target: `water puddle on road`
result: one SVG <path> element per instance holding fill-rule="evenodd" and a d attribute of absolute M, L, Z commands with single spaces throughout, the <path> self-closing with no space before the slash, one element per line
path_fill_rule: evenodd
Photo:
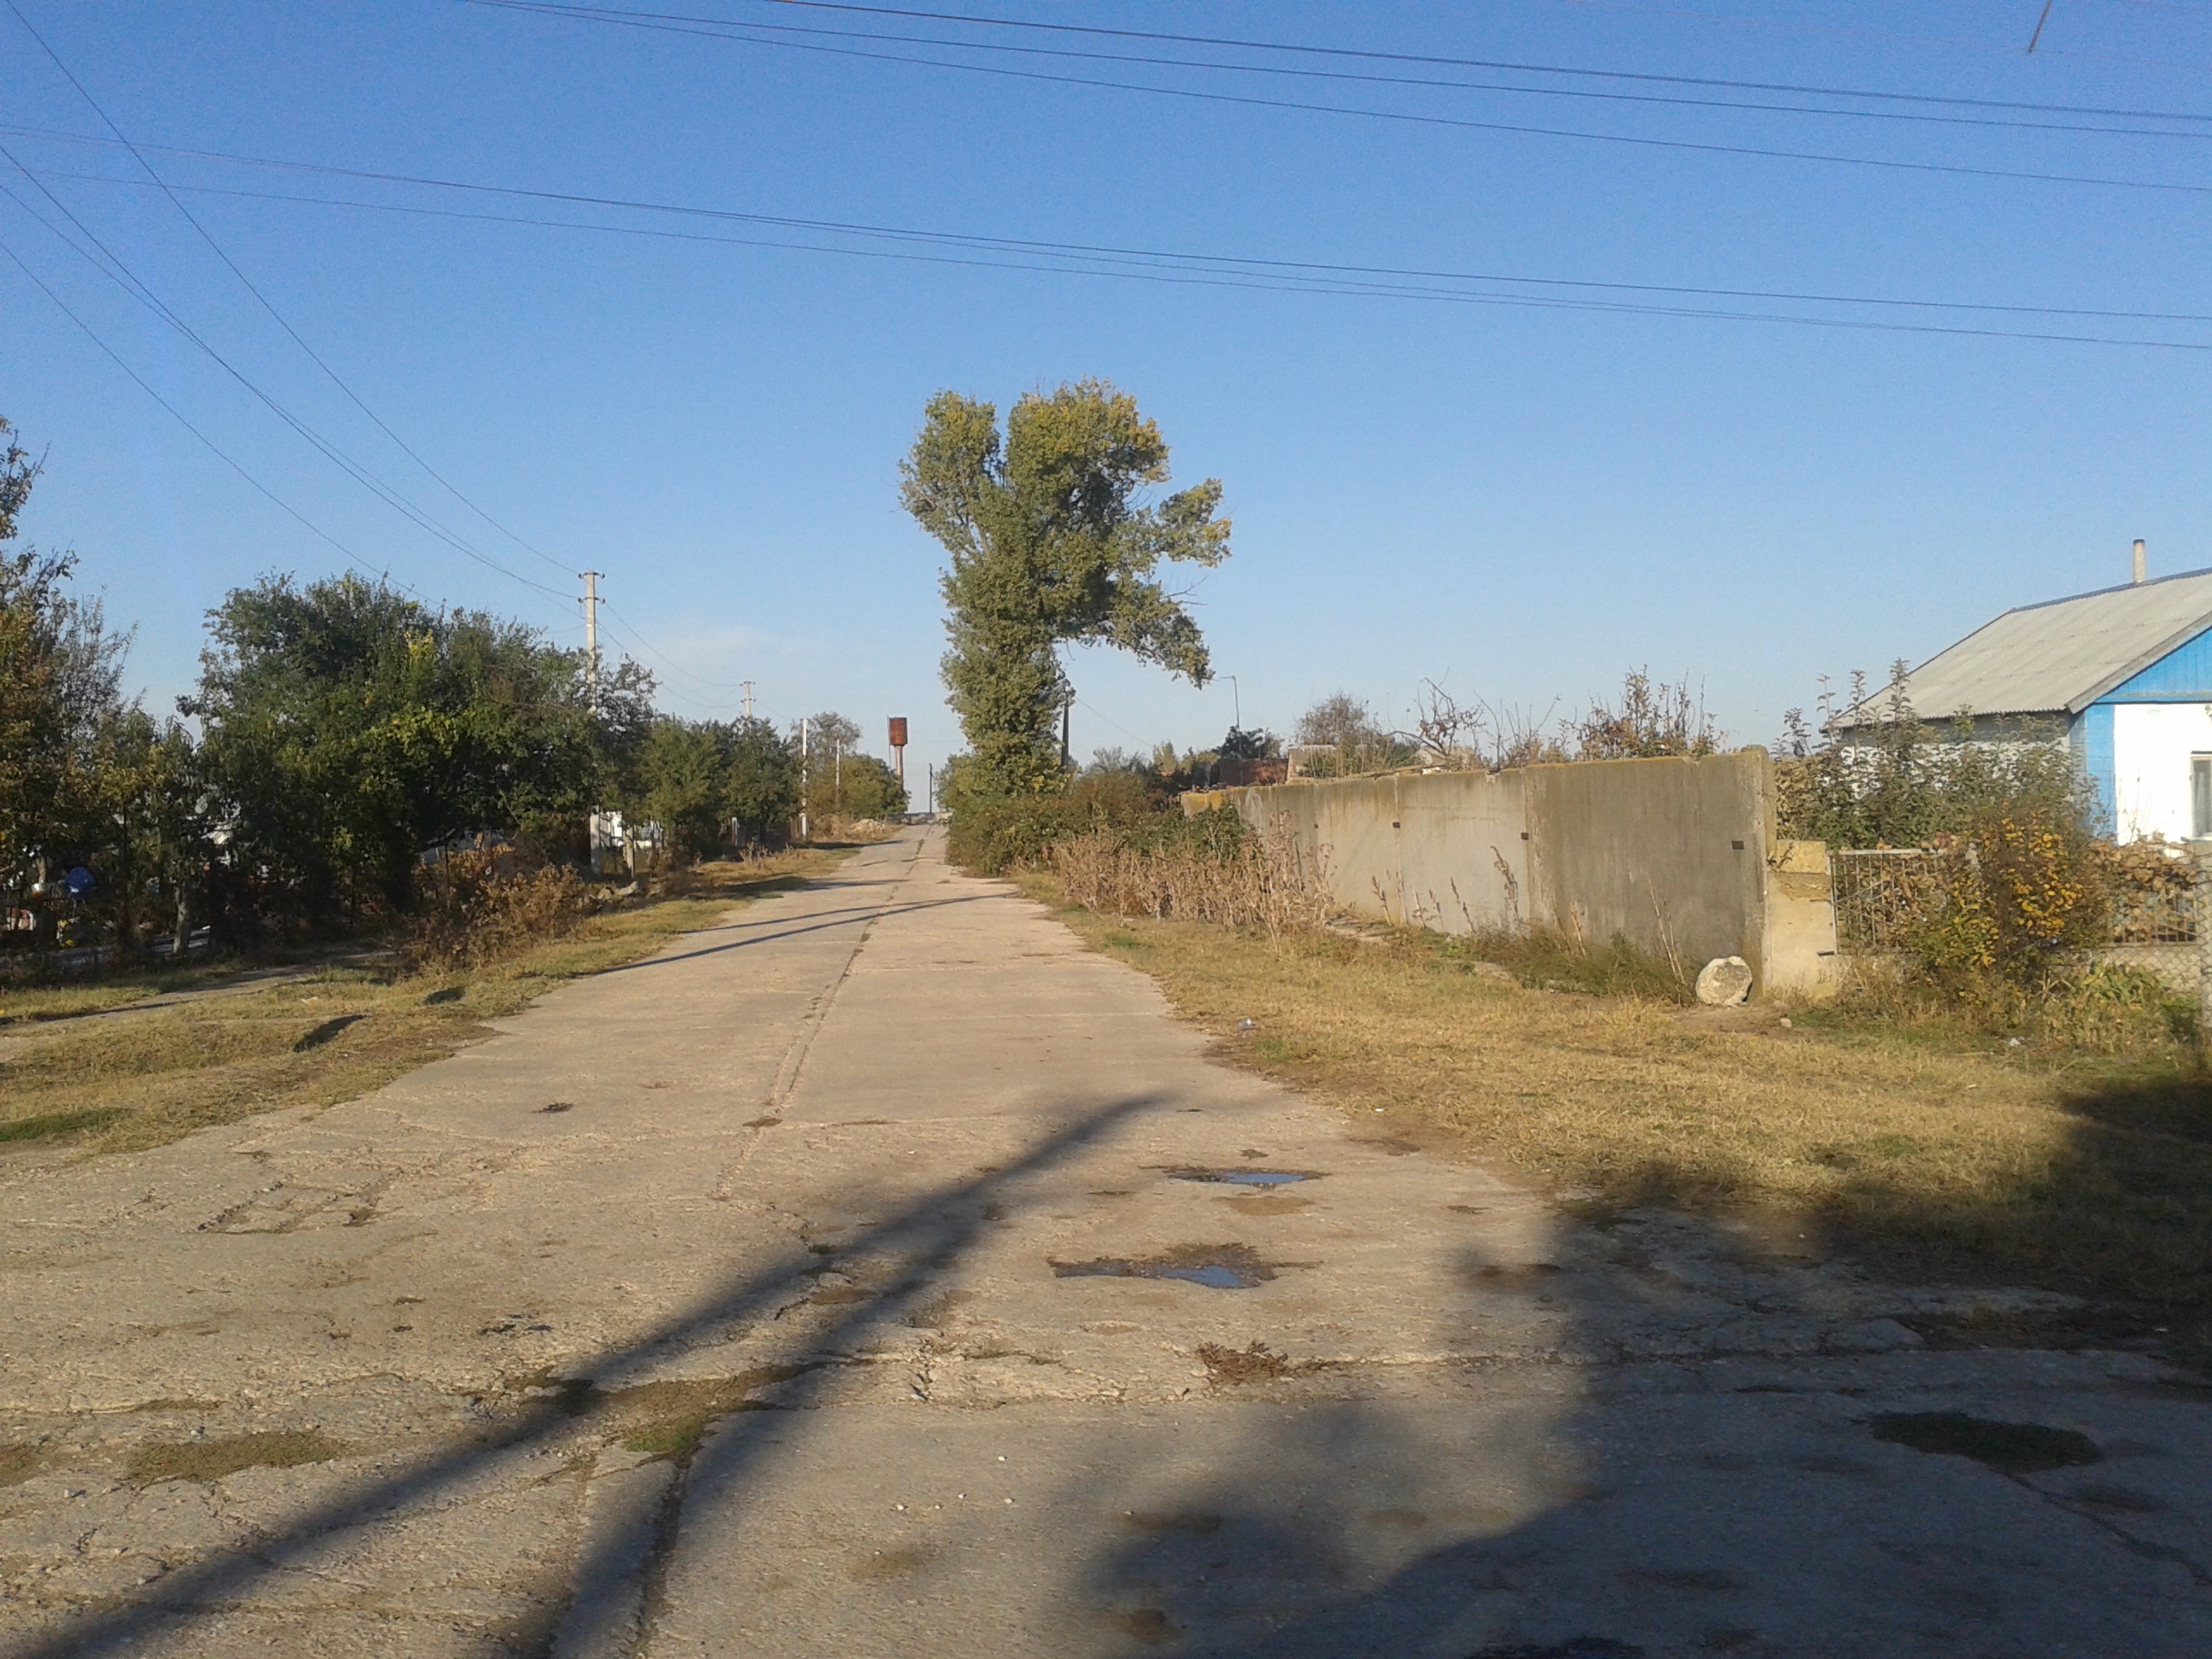
<path fill-rule="evenodd" d="M 1050 1262 L 1055 1277 L 1103 1277 L 1177 1280 L 1217 1289 L 1246 1289 L 1275 1278 L 1275 1267 L 1261 1260 L 1250 1248 L 1238 1243 L 1216 1246 L 1182 1245 L 1148 1257 L 1102 1258 L 1084 1262 Z"/>
<path fill-rule="evenodd" d="M 1320 1179 L 1318 1172 L 1265 1170 L 1250 1168 L 1177 1167 L 1166 1172 L 1174 1179 L 1254 1188 L 1272 1188 Z"/>

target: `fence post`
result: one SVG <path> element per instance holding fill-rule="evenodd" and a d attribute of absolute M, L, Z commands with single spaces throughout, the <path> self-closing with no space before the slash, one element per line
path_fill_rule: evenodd
<path fill-rule="evenodd" d="M 2196 859 L 2192 925 L 2197 952 L 2199 978 L 2198 996 L 2198 1058 L 2201 1067 L 2212 1061 L 2212 839 L 2198 839 L 2190 843 Z"/>

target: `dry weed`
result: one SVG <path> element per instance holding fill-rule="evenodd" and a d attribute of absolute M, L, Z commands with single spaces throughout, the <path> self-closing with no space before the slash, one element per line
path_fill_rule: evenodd
<path fill-rule="evenodd" d="M 2114 1292 L 2182 1304 L 2212 1297 L 2212 1100 L 2181 1070 L 2009 1048 L 1983 1034 L 1860 1026 L 1808 1029 L 1805 1019 L 1722 1027 L 1658 1002 L 1524 989 L 1477 972 L 1445 942 L 1402 934 L 1385 946 L 1350 947 L 1325 935 L 1290 938 L 1280 950 L 1232 930 L 1140 918 L 1108 924 L 1076 909 L 1064 917 L 1084 938 L 1154 976 L 1181 1012 L 1222 1035 L 1230 1058 L 1352 1109 L 1365 1123 L 1426 1120 L 1453 1128 L 1478 1156 L 1540 1179 L 1594 1191 L 1603 1204 L 1664 1203 L 1789 1218 L 1788 1234 L 1847 1243 L 1901 1272 L 1998 1271 L 2063 1289 Z"/>

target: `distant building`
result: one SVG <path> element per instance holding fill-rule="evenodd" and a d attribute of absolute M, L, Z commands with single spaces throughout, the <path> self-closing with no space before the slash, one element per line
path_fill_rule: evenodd
<path fill-rule="evenodd" d="M 1911 671 L 1899 688 L 1917 717 L 1942 733 L 1947 722 L 1967 715 L 1976 742 L 2064 741 L 2086 772 L 2120 841 L 2159 835 L 2176 839 L 2212 836 L 2212 569 L 2146 581 L 2139 542 L 2134 582 L 2008 611 Z M 1873 727 L 1890 698 L 1886 688 L 1837 722 L 1843 738 Z"/>

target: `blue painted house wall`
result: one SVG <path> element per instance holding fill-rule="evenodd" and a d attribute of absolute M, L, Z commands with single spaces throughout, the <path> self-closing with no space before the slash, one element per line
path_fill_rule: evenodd
<path fill-rule="evenodd" d="M 2116 760 L 2113 739 L 2114 709 L 2122 704 L 2212 702 L 2212 628 L 2182 644 L 2097 699 L 2077 716 L 2069 730 L 2069 747 L 2082 761 L 2107 820 L 2115 813 L 2117 798 Z"/>

